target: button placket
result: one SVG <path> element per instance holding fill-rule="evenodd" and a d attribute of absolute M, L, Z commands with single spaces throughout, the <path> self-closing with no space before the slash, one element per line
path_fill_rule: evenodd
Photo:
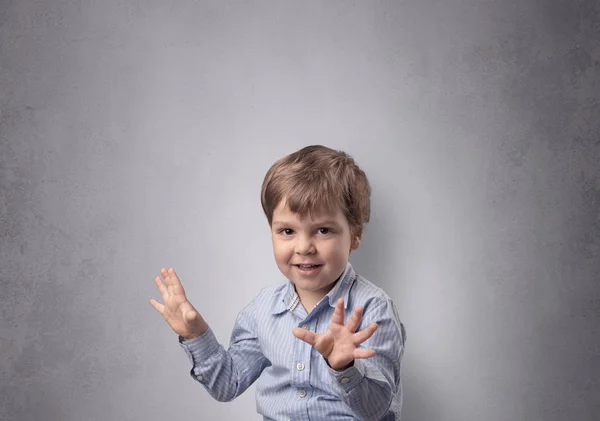
<path fill-rule="evenodd" d="M 311 346 L 303 341 L 297 340 L 294 346 L 294 355 L 290 365 L 291 385 L 299 388 L 304 387 L 308 384 L 308 371 L 309 366 L 306 359 L 307 351 L 310 352 Z M 297 327 L 304 329 L 309 329 L 308 324 L 305 323 Z"/>
<path fill-rule="evenodd" d="M 305 368 L 309 368 L 305 364 L 307 357 L 310 361 L 310 350 L 313 347 L 308 344 L 301 341 L 302 344 L 298 350 L 298 352 L 295 366 L 296 374 L 294 375 L 298 380 L 300 384 L 304 383 L 305 385 L 308 380 L 308 370 L 305 371 Z M 310 326 L 305 323 L 300 326 L 303 330 L 304 329 L 308 330 Z"/>

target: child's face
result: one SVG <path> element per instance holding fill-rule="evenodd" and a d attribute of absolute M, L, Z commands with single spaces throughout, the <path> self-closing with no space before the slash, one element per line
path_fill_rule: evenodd
<path fill-rule="evenodd" d="M 348 222 L 340 209 L 334 214 L 324 211 L 316 212 L 302 219 L 288 209 L 283 200 L 274 211 L 271 228 L 272 239 L 275 259 L 279 269 L 290 281 L 294 283 L 300 297 L 304 293 L 320 299 L 330 291 L 334 283 L 345 269 L 350 252 L 358 248 L 360 244 L 360 237 L 352 235 Z"/>

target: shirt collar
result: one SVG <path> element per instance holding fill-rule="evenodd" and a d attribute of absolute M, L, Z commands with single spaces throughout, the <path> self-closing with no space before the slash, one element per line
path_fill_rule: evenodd
<path fill-rule="evenodd" d="M 344 308 L 347 309 L 350 290 L 355 278 L 355 273 L 349 261 L 345 270 L 333 288 L 324 298 L 324 300 L 328 300 L 330 306 L 334 308 L 339 298 L 344 298 Z M 292 282 L 288 280 L 280 290 L 276 294 L 272 314 L 278 314 L 289 310 L 299 303 L 293 303 L 299 299 Z"/>

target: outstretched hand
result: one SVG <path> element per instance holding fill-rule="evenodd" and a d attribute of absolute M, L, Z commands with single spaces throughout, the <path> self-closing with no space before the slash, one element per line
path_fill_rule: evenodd
<path fill-rule="evenodd" d="M 201 335 L 208 330 L 208 326 L 199 313 L 186 298 L 185 291 L 176 273 L 172 268 L 168 271 L 164 268 L 160 271 L 164 279 L 164 283 L 160 277 L 155 277 L 155 282 L 161 294 L 164 304 L 160 303 L 154 299 L 150 299 L 150 303 L 165 319 L 174 332 L 186 339 L 192 339 Z"/>
<path fill-rule="evenodd" d="M 322 355 L 326 358 L 330 366 L 334 369 L 340 371 L 348 367 L 356 359 L 360 359 L 369 358 L 375 355 L 375 351 L 371 349 L 358 348 L 358 346 L 370 338 L 376 330 L 378 326 L 376 323 L 372 323 L 361 331 L 356 332 L 361 322 L 363 308 L 359 306 L 355 310 L 345 326 L 344 323 L 344 301 L 340 298 L 337 302 L 332 318 L 331 325 L 325 333 L 321 334 L 297 327 L 293 329 L 293 334 L 299 339 L 311 345 Z"/>

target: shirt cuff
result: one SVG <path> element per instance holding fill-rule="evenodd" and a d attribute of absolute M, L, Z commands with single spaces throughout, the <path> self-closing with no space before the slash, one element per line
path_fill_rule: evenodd
<path fill-rule="evenodd" d="M 198 362 L 205 361 L 211 356 L 219 352 L 222 348 L 210 326 L 209 328 L 205 333 L 200 336 L 190 340 L 184 340 L 184 338 L 179 335 L 179 343 L 186 353 L 192 364 L 195 368 Z"/>
<path fill-rule="evenodd" d="M 334 382 L 337 386 L 343 393 L 347 394 L 363 380 L 365 371 L 361 360 L 354 360 L 353 366 L 348 368 L 343 371 L 336 371 L 327 364 L 327 369 L 334 380 Z"/>

